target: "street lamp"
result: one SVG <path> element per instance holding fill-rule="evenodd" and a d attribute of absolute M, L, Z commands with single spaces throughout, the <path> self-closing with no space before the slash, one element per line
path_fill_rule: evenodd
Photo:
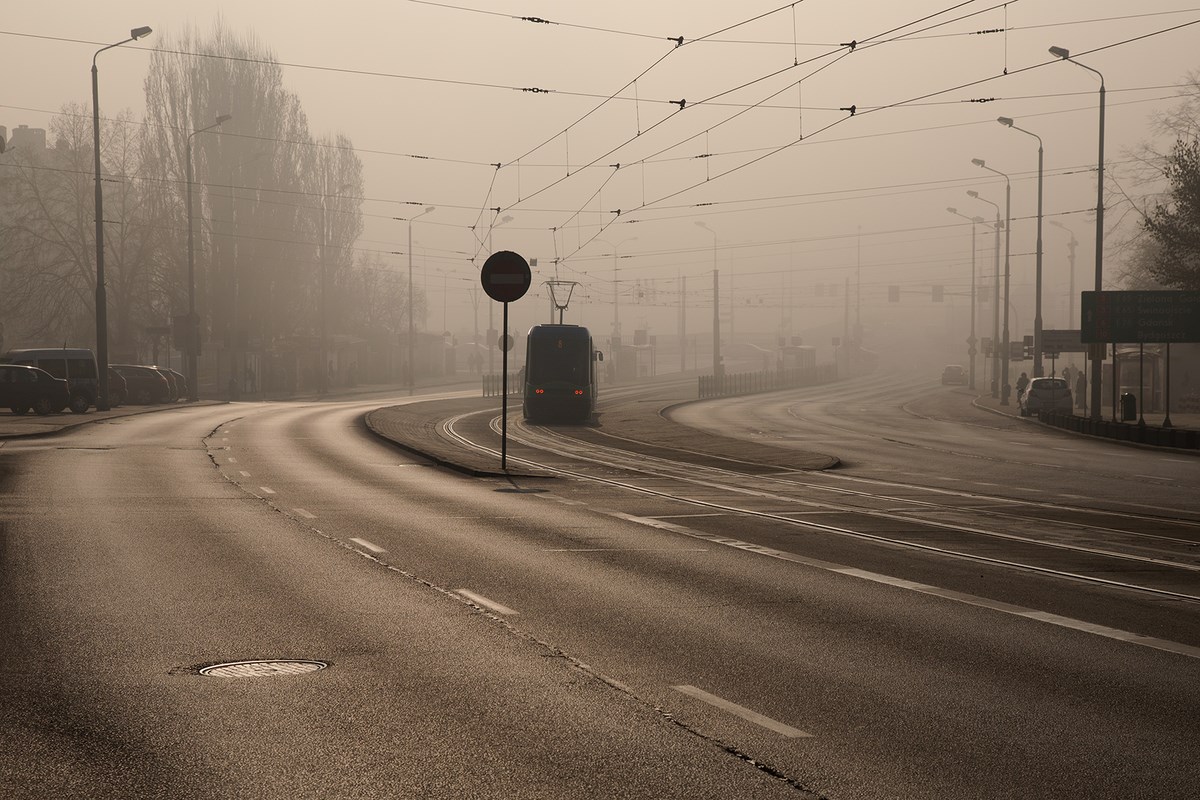
<path fill-rule="evenodd" d="M 1034 377 L 1043 376 L 1042 344 L 1043 334 L 1042 300 L 1043 288 L 1043 239 L 1042 234 L 1043 212 L 1043 174 L 1044 152 L 1042 138 L 1036 134 L 1015 125 L 1013 119 L 1000 116 L 997 120 L 1000 124 L 1034 137 L 1038 142 L 1037 218 L 1036 243 L 1035 313 L 1034 322 Z"/>
<path fill-rule="evenodd" d="M 413 270 L 412 221 L 433 211 L 437 208 L 429 205 L 420 213 L 408 219 L 408 242 L 407 247 L 408 257 L 408 389 L 410 396 L 414 390 L 415 371 L 414 350 L 415 330 L 413 296 Z"/>
<path fill-rule="evenodd" d="M 213 124 L 194 130 L 185 138 L 186 183 L 186 212 L 188 225 L 187 246 L 189 293 L 187 333 L 186 341 L 187 349 L 186 377 L 189 391 L 189 400 L 194 401 L 198 400 L 198 380 L 199 322 L 196 315 L 195 302 L 195 285 L 193 223 L 193 165 L 191 140 L 195 135 L 216 128 L 233 117 L 230 115 L 218 115 Z"/>
<path fill-rule="evenodd" d="M 1004 177 L 1006 185 L 1005 222 L 1004 296 L 1004 308 L 1002 338 L 1003 342 L 1002 363 L 1001 405 L 1008 405 L 1009 370 L 1010 354 L 1009 308 L 1010 300 L 1011 206 L 1011 182 L 1008 175 L 987 165 L 983 159 L 972 159 L 972 163 L 984 169 Z"/>
<path fill-rule="evenodd" d="M 1048 52 L 1061 59 L 1066 60 L 1097 75 L 1100 79 L 1099 96 L 1099 132 L 1097 178 L 1097 193 L 1095 239 L 1095 292 L 1102 292 L 1103 258 L 1104 204 L 1104 146 L 1105 124 L 1105 98 L 1106 92 L 1103 74 L 1096 70 L 1070 58 L 1069 50 L 1059 47 L 1051 47 Z M 1092 364 L 1091 405 L 1091 417 L 1096 420 L 1100 418 L 1101 388 L 1101 372 L 1102 352 L 1098 350 L 1090 353 Z"/>
<path fill-rule="evenodd" d="M 612 333 L 614 344 L 620 339 L 619 310 L 618 266 L 619 252 L 619 248 L 632 241 L 636 241 L 639 238 L 635 236 L 626 239 L 616 245 L 607 240 L 597 238 L 596 241 L 607 244 L 612 248 L 613 268 L 614 315 Z"/>
<path fill-rule="evenodd" d="M 968 341 L 969 347 L 968 354 L 970 359 L 969 364 L 969 386 L 972 390 L 976 388 L 976 330 L 976 225 L 984 222 L 983 218 L 977 216 L 969 217 L 958 212 L 956 208 L 949 207 L 945 209 L 950 213 L 972 222 L 972 263 L 971 286 L 971 314 L 970 335 Z"/>
<path fill-rule="evenodd" d="M 321 201 L 321 222 L 319 294 L 320 332 L 321 347 L 320 352 L 320 363 L 318 369 L 318 394 L 323 395 L 327 393 L 330 363 L 328 356 L 327 316 L 327 244 L 328 240 L 327 207 L 328 195 L 322 194 Z M 347 183 L 339 186 L 332 196 L 336 198 L 352 186 Z"/>
<path fill-rule="evenodd" d="M 510 215 L 505 215 L 489 227 L 487 248 L 489 255 L 492 253 L 492 232 L 494 228 L 499 227 L 513 221 L 514 217 Z M 488 373 L 492 374 L 494 370 L 494 354 L 496 346 L 496 341 L 490 341 L 487 346 L 488 356 Z M 491 339 L 494 328 L 494 303 L 488 303 L 489 316 L 488 323 L 488 335 Z M 497 213 L 500 209 L 496 209 Z"/>
<path fill-rule="evenodd" d="M 720 352 L 719 288 L 719 272 L 717 268 L 717 234 L 702 221 L 696 220 L 695 225 L 710 232 L 713 237 L 713 273 L 714 277 L 713 286 L 714 295 L 713 308 L 713 372 L 714 380 L 720 382 L 723 378 L 722 358 Z"/>
<path fill-rule="evenodd" d="M 992 206 L 995 210 L 996 216 L 995 226 L 994 267 L 994 299 L 992 349 L 992 365 L 991 394 L 993 398 L 999 397 L 999 361 L 997 352 L 1000 342 L 999 333 L 1000 285 L 999 281 L 1000 269 L 1000 232 L 1002 225 L 1000 218 L 998 205 L 980 196 L 977 191 L 967 190 L 966 195 Z"/>
<path fill-rule="evenodd" d="M 1075 269 L 1076 249 L 1078 245 L 1078 241 L 1072 230 L 1056 220 L 1050 220 L 1049 224 L 1065 231 L 1071 236 L 1068 245 L 1068 255 L 1070 271 L 1069 280 L 1068 315 L 1069 313 L 1068 329 L 1074 329 L 1075 319 L 1074 309 L 1075 305 Z"/>
<path fill-rule="evenodd" d="M 98 410 L 108 410 L 108 342 L 106 297 L 104 268 L 103 207 L 98 87 L 97 57 L 103 52 L 149 35 L 153 31 L 149 26 L 131 29 L 129 38 L 104 47 L 95 52 L 91 69 L 93 117 L 95 204 L 96 284 L 95 295 L 96 317 L 97 361 L 99 388 L 96 404 Z"/>

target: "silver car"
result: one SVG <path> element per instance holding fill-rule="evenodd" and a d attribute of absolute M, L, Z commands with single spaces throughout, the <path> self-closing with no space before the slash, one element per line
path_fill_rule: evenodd
<path fill-rule="evenodd" d="M 1071 413 L 1073 406 L 1072 394 L 1066 381 L 1060 378 L 1044 377 L 1038 377 L 1031 380 L 1024 393 L 1020 394 L 1018 398 L 1019 411 L 1022 416 L 1029 416 L 1044 411 L 1060 411 Z"/>

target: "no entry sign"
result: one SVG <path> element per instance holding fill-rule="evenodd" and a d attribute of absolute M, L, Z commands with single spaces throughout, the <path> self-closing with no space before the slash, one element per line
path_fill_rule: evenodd
<path fill-rule="evenodd" d="M 501 251 L 490 255 L 481 269 L 481 283 L 486 294 L 495 301 L 505 303 L 512 302 L 522 297 L 527 291 L 531 283 L 531 272 L 528 262 L 517 253 L 509 251 Z"/>

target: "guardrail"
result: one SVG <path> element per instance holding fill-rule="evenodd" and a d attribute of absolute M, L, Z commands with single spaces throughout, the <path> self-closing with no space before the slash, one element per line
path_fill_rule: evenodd
<path fill-rule="evenodd" d="M 503 382 L 503 373 L 486 373 L 481 375 L 482 381 L 482 397 L 501 397 L 504 391 Z M 520 372 L 509 372 L 508 377 L 508 396 L 521 396 Z"/>
<path fill-rule="evenodd" d="M 1038 416 L 1041 422 L 1063 429 L 1099 437 L 1154 446 L 1193 450 L 1200 449 L 1200 431 L 1182 428 L 1164 428 L 1159 426 L 1090 418 L 1062 412 L 1040 412 Z"/>
<path fill-rule="evenodd" d="M 708 375 L 698 377 L 700 398 L 749 394 L 819 385 L 837 380 L 837 365 L 832 363 L 812 367 L 730 374 L 719 377 Z"/>

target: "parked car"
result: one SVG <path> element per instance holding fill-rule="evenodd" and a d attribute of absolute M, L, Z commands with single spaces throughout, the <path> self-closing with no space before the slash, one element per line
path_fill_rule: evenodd
<path fill-rule="evenodd" d="M 13 414 L 22 415 L 32 408 L 40 416 L 64 410 L 70 404 L 70 393 L 68 383 L 65 379 L 56 378 L 44 370 L 34 367 L 18 365 L 0 365 L 0 406 L 9 408 Z"/>
<path fill-rule="evenodd" d="M 70 410 L 75 413 L 84 413 L 91 407 L 96 405 L 99 392 L 98 372 L 94 355 L 90 349 L 80 348 L 35 348 L 11 350 L 0 359 L 0 363 L 9 363 L 41 368 L 56 378 L 62 378 L 67 381 L 70 393 Z"/>
<path fill-rule="evenodd" d="M 122 375 L 111 366 L 107 368 L 108 378 L 109 408 L 115 408 L 121 406 L 127 401 L 128 393 L 127 383 Z"/>
<path fill-rule="evenodd" d="M 182 373 L 170 368 L 166 368 L 175 378 L 178 389 L 178 399 L 185 400 L 189 397 L 189 386 L 186 378 Z"/>
<path fill-rule="evenodd" d="M 943 370 L 941 381 L 942 385 L 957 384 L 965 385 L 967 382 L 967 373 L 961 365 L 946 365 Z"/>
<path fill-rule="evenodd" d="M 170 388 L 165 377 L 152 367 L 136 365 L 114 364 L 113 367 L 126 381 L 129 401 L 135 404 L 143 405 L 167 402 L 170 396 Z"/>
<path fill-rule="evenodd" d="M 1066 381 L 1060 378 L 1042 377 L 1032 378 L 1025 391 L 1018 396 L 1019 411 L 1022 416 L 1028 416 L 1044 411 L 1060 411 L 1071 412 L 1073 407 L 1072 393 Z"/>
<path fill-rule="evenodd" d="M 168 398 L 169 402 L 177 402 L 181 395 L 180 390 L 180 385 L 173 370 L 156 366 L 151 367 L 162 375 L 167 382 L 169 389 L 169 394 Z"/>

